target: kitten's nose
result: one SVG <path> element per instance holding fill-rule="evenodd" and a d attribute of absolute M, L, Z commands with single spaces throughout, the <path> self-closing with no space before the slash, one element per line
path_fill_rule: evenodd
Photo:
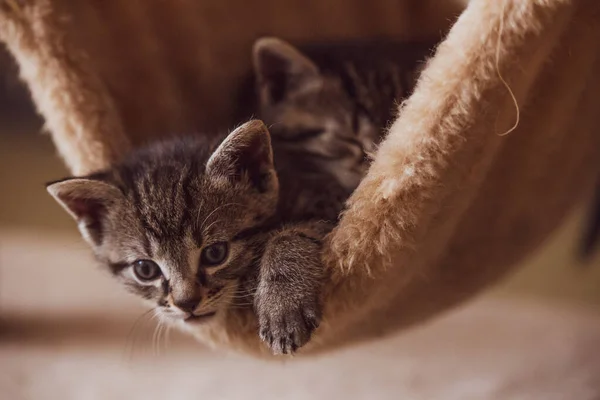
<path fill-rule="evenodd" d="M 183 311 L 191 313 L 196 309 L 201 300 L 201 297 L 191 297 L 193 298 L 189 298 L 179 299 L 175 301 L 174 302 L 175 307 L 176 306 Z"/>

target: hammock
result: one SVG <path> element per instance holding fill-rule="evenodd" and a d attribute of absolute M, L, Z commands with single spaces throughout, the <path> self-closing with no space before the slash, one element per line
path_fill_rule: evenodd
<path fill-rule="evenodd" d="M 324 258 L 332 274 L 325 287 L 325 316 L 314 338 L 302 352 L 316 353 L 405 329 L 465 301 L 509 272 L 519 261 L 532 252 L 593 187 L 600 173 L 600 3 L 596 0 L 472 0 L 462 11 L 427 65 L 412 96 L 402 106 L 366 177 L 352 196 L 340 224 L 329 237 Z M 0 0 L 0 36 L 19 64 L 20 71 L 64 161 L 74 174 L 86 174 L 123 157 L 131 147 L 167 133 L 210 132 L 234 126 L 232 93 L 243 73 L 249 69 L 252 40 L 267 34 L 298 42 L 305 40 L 375 36 L 416 37 L 428 32 L 444 32 L 454 9 L 434 1 L 305 0 L 238 2 L 131 0 L 126 1 Z M 266 350 L 258 340 L 255 321 L 250 311 L 235 311 L 219 324 L 207 327 L 197 335 L 205 343 L 256 354 Z"/>

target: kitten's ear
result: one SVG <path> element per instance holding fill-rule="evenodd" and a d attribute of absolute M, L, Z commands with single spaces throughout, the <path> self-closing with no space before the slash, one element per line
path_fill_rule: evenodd
<path fill-rule="evenodd" d="M 251 120 L 231 132 L 215 151 L 207 162 L 206 171 L 209 176 L 218 177 L 225 177 L 233 181 L 248 180 L 252 186 L 262 193 L 275 189 L 277 185 L 277 178 L 274 167 L 270 136 L 267 128 L 261 120 Z"/>
<path fill-rule="evenodd" d="M 122 200 L 122 192 L 116 187 L 111 184 L 100 180 L 85 178 L 69 178 L 47 185 L 47 190 L 53 197 L 77 222 L 80 230 L 83 236 L 91 245 L 96 246 L 100 245 L 102 241 L 106 215 L 109 208 Z"/>
<path fill-rule="evenodd" d="M 256 76 L 260 99 L 262 104 L 272 104 L 281 101 L 289 91 L 305 84 L 310 80 L 318 78 L 320 76 L 318 68 L 314 63 L 295 48 L 289 44 L 279 39 L 273 38 L 263 38 L 256 41 L 253 48 L 253 59 L 254 69 Z"/>

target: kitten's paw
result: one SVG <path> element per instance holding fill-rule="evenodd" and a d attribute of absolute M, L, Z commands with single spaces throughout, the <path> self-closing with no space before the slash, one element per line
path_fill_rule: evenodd
<path fill-rule="evenodd" d="M 296 350 L 304 345 L 309 341 L 314 330 L 319 326 L 321 314 L 318 301 L 309 301 L 311 302 L 297 303 L 280 302 L 282 303 L 261 304 L 258 308 L 259 331 L 260 339 L 267 344 L 275 355 L 286 354 L 293 354 Z"/>

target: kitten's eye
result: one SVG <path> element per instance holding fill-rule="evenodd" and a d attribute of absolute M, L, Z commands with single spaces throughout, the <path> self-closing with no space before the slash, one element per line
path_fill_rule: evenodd
<path fill-rule="evenodd" d="M 206 247 L 202 250 L 201 257 L 201 263 L 206 266 L 213 266 L 221 264 L 226 258 L 228 254 L 228 244 L 225 242 L 219 242 Z"/>
<path fill-rule="evenodd" d="M 154 262 L 150 260 L 137 260 L 133 265 L 133 269 L 136 276 L 139 280 L 148 282 L 156 279 L 161 276 L 161 271 L 158 265 Z"/>

